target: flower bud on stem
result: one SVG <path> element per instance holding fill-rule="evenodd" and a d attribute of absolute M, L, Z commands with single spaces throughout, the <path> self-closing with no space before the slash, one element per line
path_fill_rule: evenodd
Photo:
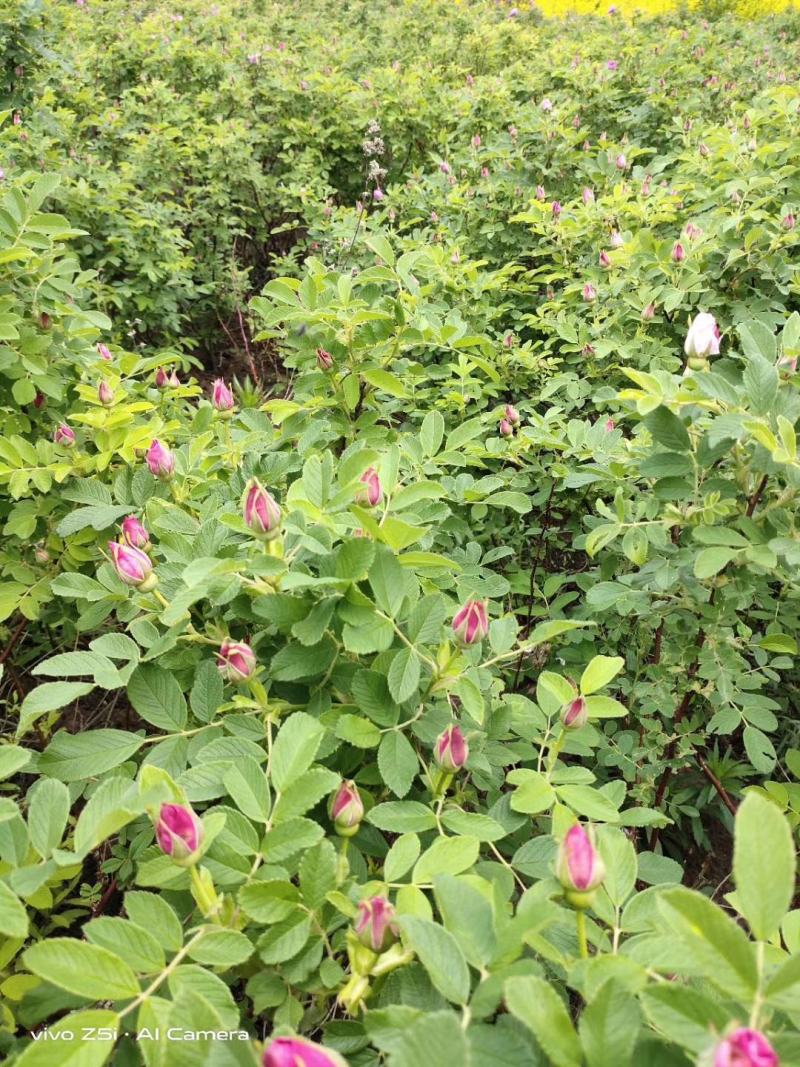
<path fill-rule="evenodd" d="M 217 894 L 210 871 L 201 866 L 193 866 L 190 871 L 191 879 L 191 894 L 203 916 L 208 919 L 216 917 L 222 907 L 223 899 Z"/>

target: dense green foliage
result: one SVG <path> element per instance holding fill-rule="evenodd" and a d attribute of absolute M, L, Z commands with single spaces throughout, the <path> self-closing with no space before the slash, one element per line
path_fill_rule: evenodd
<path fill-rule="evenodd" d="M 798 19 L 550 20 L 490 3 L 244 3 L 0 0 L 0 666 L 6 740 L 0 752 L 0 1052 L 21 1067 L 252 1065 L 267 1035 L 305 1034 L 357 1067 L 487 1067 L 494 1064 L 687 1067 L 747 1023 L 767 1035 L 784 1067 L 800 1067 L 800 929 L 795 860 L 800 811 L 797 644 L 800 615 L 797 424 L 800 417 Z M 585 826 L 600 884 L 569 886 L 569 832 Z M 395 922 L 374 952 L 355 935 L 375 897 L 392 901 Z M 722 336 L 686 357 L 683 341 L 711 314 Z M 242 1039 L 168 1040 L 170 1030 L 242 1032 Z M 190 820 L 183 838 L 169 837 L 170 818 Z"/>

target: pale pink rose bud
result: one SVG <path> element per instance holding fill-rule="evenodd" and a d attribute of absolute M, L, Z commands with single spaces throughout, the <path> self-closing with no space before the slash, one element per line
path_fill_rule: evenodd
<path fill-rule="evenodd" d="M 68 448 L 73 447 L 76 441 L 76 436 L 70 425 L 63 423 L 58 425 L 54 433 L 54 443 L 61 445 Z"/>
<path fill-rule="evenodd" d="M 585 698 L 579 696 L 570 702 L 564 705 L 561 712 L 561 723 L 566 730 L 578 729 L 584 726 L 588 720 L 588 709 Z M 610 429 L 614 428 L 613 420 L 608 420 L 611 424 Z M 607 422 L 606 428 L 608 431 L 609 427 Z"/>
<path fill-rule="evenodd" d="M 518 136 L 518 132 L 517 128 L 513 125 L 508 127 L 508 131 L 512 141 L 516 141 Z"/>
<path fill-rule="evenodd" d="M 474 134 L 471 140 L 472 147 L 476 149 L 481 146 L 481 138 L 479 134 Z"/>
<path fill-rule="evenodd" d="M 789 230 L 793 230 L 795 227 L 795 217 L 792 212 L 788 212 L 782 219 L 782 224 L 785 229 Z"/>
<path fill-rule="evenodd" d="M 700 143 L 698 150 L 701 157 L 706 158 L 710 155 L 710 150 L 705 143 Z"/>
<path fill-rule="evenodd" d="M 551 206 L 551 210 L 553 217 L 557 219 L 562 212 L 562 206 L 559 201 L 554 201 Z"/>
<path fill-rule="evenodd" d="M 594 355 L 596 350 L 592 344 L 587 344 L 583 346 L 581 351 L 582 355 L 587 358 Z"/>
<path fill-rule="evenodd" d="M 457 640 L 464 645 L 470 645 L 481 642 L 488 634 L 488 615 L 486 601 L 468 600 L 456 613 L 452 621 L 452 629 Z"/>
<path fill-rule="evenodd" d="M 711 355 L 719 355 L 720 345 L 720 332 L 713 314 L 700 312 L 692 321 L 687 334 L 684 345 L 684 353 L 691 358 L 696 357 L 704 359 Z"/>
<path fill-rule="evenodd" d="M 674 262 L 679 263 L 685 259 L 685 250 L 683 246 L 680 242 L 676 242 L 672 250 L 671 257 Z"/>
<path fill-rule="evenodd" d="M 432 211 L 430 215 L 430 221 L 434 224 L 438 223 L 439 219 L 438 212 Z"/>
<path fill-rule="evenodd" d="M 503 346 L 506 348 L 512 348 L 514 344 L 514 335 L 511 333 L 507 333 L 503 339 Z"/>
<path fill-rule="evenodd" d="M 440 735 L 435 742 L 434 751 L 434 756 L 437 766 L 450 773 L 455 773 L 461 770 L 466 764 L 469 754 L 469 746 L 459 724 L 449 725 Z"/>
<path fill-rule="evenodd" d="M 112 562 L 117 574 L 125 584 L 139 587 L 147 591 L 156 583 L 150 580 L 156 577 L 153 574 L 153 564 L 148 555 L 138 548 L 116 542 L 109 542 L 108 547 Z"/>
<path fill-rule="evenodd" d="M 346 1061 L 338 1054 L 308 1040 L 297 1037 L 279 1037 L 269 1042 L 263 1054 L 262 1067 L 347 1067 Z"/>
<path fill-rule="evenodd" d="M 450 174 L 451 170 L 450 165 L 445 161 L 441 161 L 439 165 L 439 171 L 445 174 Z"/>
<path fill-rule="evenodd" d="M 584 302 L 591 302 L 595 300 L 597 295 L 595 287 L 590 283 L 586 283 L 583 288 L 582 294 Z"/>
<path fill-rule="evenodd" d="M 601 884 L 605 876 L 605 866 L 596 848 L 592 829 L 578 823 L 567 832 L 559 848 L 556 863 L 556 875 L 564 889 L 580 893 L 589 893 Z"/>
<path fill-rule="evenodd" d="M 685 225 L 684 232 L 688 239 L 693 240 L 700 236 L 702 234 L 702 230 L 690 221 Z"/>
<path fill-rule="evenodd" d="M 323 348 L 317 348 L 316 353 L 316 359 L 317 365 L 320 370 L 327 371 L 331 370 L 334 364 L 334 359 L 330 352 L 329 352 Z"/>
<path fill-rule="evenodd" d="M 624 153 L 619 153 L 616 157 L 615 161 L 615 165 L 618 169 L 623 171 L 627 169 L 628 165 L 627 159 Z"/>
<path fill-rule="evenodd" d="M 511 8 L 508 13 L 507 19 L 516 19 L 519 15 L 519 10 L 516 8 Z"/>
<path fill-rule="evenodd" d="M 162 480 L 168 480 L 172 478 L 175 468 L 175 454 L 165 447 L 158 439 L 154 439 L 147 451 L 145 457 L 150 472 L 156 477 Z"/>
<path fill-rule="evenodd" d="M 150 543 L 150 538 L 147 530 L 138 518 L 133 515 L 125 517 L 121 524 L 121 529 L 122 541 L 129 546 L 139 549 L 145 549 Z"/>
<path fill-rule="evenodd" d="M 642 197 L 649 197 L 651 193 L 652 176 L 647 175 L 644 180 L 642 184 L 641 191 Z"/>
<path fill-rule="evenodd" d="M 99 356 L 105 361 L 112 361 L 112 355 L 107 345 L 103 343 L 97 343 L 96 348 Z"/>
<path fill-rule="evenodd" d="M 537 185 L 535 191 L 535 195 L 537 200 L 541 201 L 545 200 L 546 196 L 545 190 L 542 185 Z"/>
<path fill-rule="evenodd" d="M 196 862 L 205 834 L 203 823 L 188 805 L 166 803 L 161 805 L 155 827 L 156 837 L 161 850 L 180 866 L 191 866 Z"/>
<path fill-rule="evenodd" d="M 614 419 L 608 418 L 604 424 L 604 428 L 606 432 L 612 432 L 615 428 L 615 424 Z"/>
<path fill-rule="evenodd" d="M 38 545 L 34 551 L 34 557 L 36 561 L 43 564 L 49 562 L 51 557 L 49 551 L 42 545 Z"/>
<path fill-rule="evenodd" d="M 399 931 L 394 921 L 395 909 L 385 897 L 376 896 L 358 903 L 358 913 L 353 927 L 359 942 L 376 953 L 383 953 L 399 939 Z"/>
<path fill-rule="evenodd" d="M 592 189 L 588 186 L 583 188 L 582 193 L 582 199 L 584 204 L 587 205 L 595 201 L 595 195 Z"/>
<path fill-rule="evenodd" d="M 98 399 L 103 406 L 111 406 L 114 401 L 114 396 L 113 391 L 107 382 L 101 381 L 98 387 Z"/>
<path fill-rule="evenodd" d="M 579 129 L 581 125 L 581 119 L 579 114 L 576 114 L 572 120 L 572 125 L 575 130 Z"/>
<path fill-rule="evenodd" d="M 655 305 L 651 302 L 644 308 L 641 314 L 641 318 L 645 321 L 652 320 L 655 314 Z"/>
<path fill-rule="evenodd" d="M 465 81 L 468 86 L 473 86 L 475 81 L 474 76 L 469 72 L 465 77 Z"/>
<path fill-rule="evenodd" d="M 507 404 L 504 410 L 505 418 L 513 425 L 519 424 L 520 420 L 520 413 L 513 405 Z"/>
<path fill-rule="evenodd" d="M 616 71 L 619 65 L 618 61 L 614 60 L 609 60 L 606 64 L 607 69 L 611 71 Z"/>
<path fill-rule="evenodd" d="M 364 805 L 355 782 L 351 780 L 344 780 L 332 798 L 329 807 L 329 813 L 334 825 L 336 832 L 339 836 L 348 837 L 352 836 L 357 832 L 364 815 Z"/>
<path fill-rule="evenodd" d="M 605 250 L 601 250 L 599 257 L 599 266 L 602 268 L 609 268 L 611 265 L 611 259 L 609 255 Z"/>
<path fill-rule="evenodd" d="M 170 383 L 170 378 L 168 370 L 162 367 L 159 367 L 156 372 L 154 381 L 157 388 L 160 389 L 165 389 L 169 387 Z"/>
<path fill-rule="evenodd" d="M 180 381 L 177 372 L 173 367 L 169 375 L 168 384 L 170 388 L 176 388 L 180 386 Z"/>
<path fill-rule="evenodd" d="M 377 470 L 373 467 L 369 467 L 361 476 L 359 480 L 365 487 L 359 490 L 356 495 L 356 502 L 363 505 L 371 507 L 377 506 L 381 502 L 383 494 L 381 482 Z"/>
<path fill-rule="evenodd" d="M 611 246 L 614 248 L 621 248 L 624 244 L 624 240 L 622 235 L 616 230 L 612 232 L 610 239 Z"/>
<path fill-rule="evenodd" d="M 454 250 L 450 257 L 453 264 L 457 264 L 460 263 L 460 254 L 458 250 Z"/>
<path fill-rule="evenodd" d="M 714 1054 L 713 1067 L 779 1067 L 779 1058 L 765 1036 L 758 1031 L 750 1028 L 738 1028 L 717 1045 Z"/>
<path fill-rule="evenodd" d="M 228 411 L 232 410 L 235 404 L 233 393 L 229 387 L 223 379 L 219 378 L 214 381 L 212 391 L 212 404 L 215 409 L 219 411 Z"/>
<path fill-rule="evenodd" d="M 272 540 L 280 534 L 281 510 L 277 502 L 267 489 L 260 484 L 257 479 L 253 478 L 247 484 L 243 498 L 242 505 L 244 521 L 251 531 L 257 536 L 266 540 Z"/>
<path fill-rule="evenodd" d="M 0 181 L 5 180 L 6 174 L 5 176 L 5 172 L 1 166 L 0 169 Z"/>
<path fill-rule="evenodd" d="M 217 658 L 217 667 L 221 675 L 228 681 L 237 684 L 246 681 L 253 676 L 257 663 L 255 654 L 250 646 L 243 642 L 235 642 L 225 638 L 220 646 Z"/>
<path fill-rule="evenodd" d="M 482 178 L 488 178 L 490 174 L 489 168 L 485 166 L 483 166 L 480 173 Z"/>
<path fill-rule="evenodd" d="M 22 118 L 20 112 L 14 112 L 12 121 L 14 126 L 18 126 L 22 124 Z"/>
<path fill-rule="evenodd" d="M 376 187 L 373 191 L 372 198 L 374 202 L 381 202 L 384 198 L 384 193 L 380 187 Z"/>
<path fill-rule="evenodd" d="M 588 140 L 584 140 L 582 147 L 582 151 L 588 152 L 591 148 L 590 142 Z"/>
<path fill-rule="evenodd" d="M 500 421 L 499 426 L 499 433 L 503 436 L 507 437 L 513 435 L 513 427 L 509 421 L 505 418 Z"/>
<path fill-rule="evenodd" d="M 549 98 L 545 97 L 541 102 L 540 107 L 545 112 L 550 112 L 553 108 L 553 104 Z"/>

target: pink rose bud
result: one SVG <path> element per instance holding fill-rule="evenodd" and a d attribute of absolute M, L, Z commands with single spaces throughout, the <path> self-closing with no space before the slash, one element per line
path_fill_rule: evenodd
<path fill-rule="evenodd" d="M 459 725 L 455 724 L 446 728 L 438 737 L 434 747 L 434 757 L 438 766 L 444 770 L 453 773 L 461 770 L 466 764 L 469 754 L 469 746 Z"/>
<path fill-rule="evenodd" d="M 114 401 L 114 396 L 113 391 L 107 382 L 101 381 L 98 387 L 98 399 L 103 406 L 111 406 Z"/>
<path fill-rule="evenodd" d="M 316 353 L 316 357 L 317 365 L 320 370 L 327 371 L 331 370 L 334 364 L 334 359 L 330 352 L 329 352 L 323 348 L 317 348 Z"/>
<path fill-rule="evenodd" d="M 672 250 L 671 257 L 674 262 L 679 263 L 685 259 L 685 250 L 683 246 L 680 242 L 676 242 Z"/>
<path fill-rule="evenodd" d="M 584 204 L 587 205 L 595 201 L 595 195 L 593 191 L 590 187 L 584 187 L 582 193 L 582 199 Z"/>
<path fill-rule="evenodd" d="M 551 206 L 551 212 L 554 218 L 558 218 L 562 212 L 562 207 L 559 201 L 554 201 Z"/>
<path fill-rule="evenodd" d="M 372 198 L 374 202 L 381 202 L 384 198 L 384 193 L 380 187 L 376 187 L 373 191 Z"/>
<path fill-rule="evenodd" d="M 165 447 L 158 439 L 154 439 L 146 453 L 146 462 L 151 473 L 156 477 L 162 480 L 168 480 L 173 477 L 175 466 L 175 454 Z"/>
<path fill-rule="evenodd" d="M 443 174 L 449 174 L 451 170 L 450 165 L 445 161 L 441 161 L 439 165 L 439 169 Z"/>
<path fill-rule="evenodd" d="M 649 197 L 651 193 L 652 176 L 647 175 L 644 180 L 642 184 L 641 190 L 642 196 Z"/>
<path fill-rule="evenodd" d="M 615 428 L 615 424 L 614 419 L 608 418 L 605 423 L 604 429 L 608 432 L 612 432 Z"/>
<path fill-rule="evenodd" d="M 505 418 L 513 425 L 519 424 L 520 420 L 520 413 L 512 404 L 506 405 L 504 410 Z"/>
<path fill-rule="evenodd" d="M 545 112 L 550 112 L 553 108 L 553 104 L 549 98 L 545 97 L 541 102 L 540 107 Z"/>
<path fill-rule="evenodd" d="M 588 708 L 584 697 L 578 697 L 563 706 L 561 713 L 561 722 L 564 728 L 568 730 L 578 729 L 584 726 L 588 720 Z M 611 424 L 610 429 L 614 428 L 613 420 L 608 420 Z M 608 422 L 605 429 L 609 429 Z"/>
<path fill-rule="evenodd" d="M 592 344 L 587 344 L 582 347 L 581 354 L 585 357 L 589 357 L 594 355 L 596 350 Z"/>
<path fill-rule="evenodd" d="M 76 436 L 70 425 L 63 423 L 56 427 L 54 434 L 54 443 L 61 445 L 68 448 L 73 447 L 76 441 Z"/>
<path fill-rule="evenodd" d="M 483 165 L 480 172 L 482 178 L 488 178 L 490 174 L 489 168 Z"/>
<path fill-rule="evenodd" d="M 272 540 L 280 534 L 281 509 L 272 495 L 254 478 L 248 482 L 243 499 L 243 517 L 246 524 L 255 535 L 266 540 Z"/>
<path fill-rule="evenodd" d="M 358 903 L 358 913 L 353 926 L 359 942 L 378 954 L 384 952 L 399 939 L 399 931 L 394 921 L 395 909 L 385 897 L 376 896 Z"/>
<path fill-rule="evenodd" d="M 158 843 L 162 851 L 181 866 L 191 866 L 196 860 L 204 839 L 204 830 L 203 823 L 189 806 L 171 803 L 161 804 L 155 830 Z"/>
<path fill-rule="evenodd" d="M 170 388 L 176 388 L 180 386 L 180 381 L 177 372 L 173 367 L 169 375 L 168 384 Z"/>
<path fill-rule="evenodd" d="M 117 574 L 125 584 L 135 586 L 146 592 L 155 586 L 156 582 L 153 572 L 153 564 L 148 555 L 138 548 L 116 542 L 109 542 L 108 547 L 112 562 Z"/>
<path fill-rule="evenodd" d="M 609 268 L 611 265 L 611 259 L 609 255 L 605 250 L 601 250 L 599 257 L 599 266 L 602 268 Z"/>
<path fill-rule="evenodd" d="M 457 640 L 464 645 L 472 645 L 481 641 L 485 638 L 488 632 L 488 615 L 486 601 L 468 600 L 456 613 L 452 621 L 452 629 Z"/>
<path fill-rule="evenodd" d="M 698 150 L 701 157 L 706 158 L 710 155 L 710 151 L 708 147 L 705 143 L 700 143 Z"/>
<path fill-rule="evenodd" d="M 750 1028 L 738 1028 L 716 1046 L 712 1067 L 779 1067 L 779 1058 L 765 1036 L 758 1031 Z"/>
<path fill-rule="evenodd" d="M 42 545 L 38 545 L 34 551 L 34 557 L 37 562 L 42 563 L 47 563 L 50 559 L 50 552 Z"/>
<path fill-rule="evenodd" d="M 615 161 L 615 165 L 618 169 L 623 171 L 627 169 L 628 165 L 627 159 L 624 153 L 619 153 L 616 157 Z"/>
<path fill-rule="evenodd" d="M 606 65 L 608 70 L 613 71 L 617 70 L 619 65 L 617 60 L 609 60 Z"/>
<path fill-rule="evenodd" d="M 556 874 L 563 888 L 580 894 L 589 893 L 601 884 L 605 876 L 605 867 L 595 845 L 593 831 L 578 823 L 567 832 L 560 846 L 556 862 Z"/>
<path fill-rule="evenodd" d="M 267 1046 L 262 1057 L 262 1067 L 347 1067 L 345 1060 L 337 1053 L 326 1049 L 319 1045 L 298 1037 L 282 1037 L 272 1040 Z"/>
<path fill-rule="evenodd" d="M 337 833 L 341 836 L 347 837 L 352 836 L 356 833 L 364 815 L 364 805 L 354 781 L 345 779 L 331 799 L 329 812 Z"/>
<path fill-rule="evenodd" d="M 149 533 L 139 519 L 133 515 L 129 515 L 122 521 L 121 526 L 122 541 L 129 546 L 139 549 L 145 549 L 150 543 Z"/>
<path fill-rule="evenodd" d="M 499 433 L 503 436 L 507 437 L 513 435 L 513 427 L 509 421 L 505 418 L 500 421 L 499 426 Z"/>
<path fill-rule="evenodd" d="M 684 232 L 688 239 L 693 240 L 700 236 L 703 231 L 691 221 L 685 225 Z"/>
<path fill-rule="evenodd" d="M 506 348 L 512 348 L 514 344 L 514 335 L 511 333 L 507 333 L 503 339 L 503 346 Z"/>
<path fill-rule="evenodd" d="M 257 662 L 255 654 L 250 646 L 243 642 L 235 642 L 225 638 L 218 651 L 217 666 L 219 671 L 227 681 L 237 684 L 246 681 L 254 675 Z"/>
<path fill-rule="evenodd" d="M 229 411 L 233 409 L 235 404 L 233 393 L 223 379 L 219 378 L 214 381 L 212 391 L 212 405 L 218 411 Z"/>
<path fill-rule="evenodd" d="M 583 288 L 582 294 L 584 302 L 591 302 L 595 300 L 597 295 L 595 287 L 590 283 L 586 283 Z"/>
<path fill-rule="evenodd" d="M 471 138 L 471 144 L 473 148 L 479 148 L 481 144 L 481 139 L 480 135 L 476 134 Z"/>
<path fill-rule="evenodd" d="M 791 230 L 795 228 L 795 217 L 793 213 L 789 212 L 783 217 L 782 222 L 783 227 L 788 230 Z"/>
<path fill-rule="evenodd" d="M 648 321 L 653 319 L 655 312 L 655 305 L 651 302 L 642 310 L 641 317 L 644 321 Z"/>
<path fill-rule="evenodd" d="M 701 312 L 695 317 L 688 330 L 684 345 L 684 353 L 691 358 L 697 357 L 704 359 L 711 355 L 719 354 L 720 333 L 714 316 L 708 313 Z"/>
<path fill-rule="evenodd" d="M 382 499 L 383 493 L 379 475 L 374 467 L 369 467 L 361 476 L 359 480 L 365 487 L 358 491 L 355 498 L 357 503 L 372 507 L 378 505 Z"/>
<path fill-rule="evenodd" d="M 170 385 L 170 375 L 167 369 L 162 367 L 159 367 L 156 372 L 154 381 L 157 388 L 162 390 L 168 388 Z"/>
<path fill-rule="evenodd" d="M 622 235 L 616 230 L 612 232 L 610 239 L 611 246 L 614 248 L 621 248 L 624 244 L 624 240 Z"/>
<path fill-rule="evenodd" d="M 541 201 L 545 200 L 546 196 L 545 190 L 542 185 L 537 185 L 535 191 L 535 195 L 537 200 Z"/>
<path fill-rule="evenodd" d="M 112 355 L 108 346 L 103 343 L 98 343 L 96 346 L 99 356 L 105 361 L 112 361 Z"/>

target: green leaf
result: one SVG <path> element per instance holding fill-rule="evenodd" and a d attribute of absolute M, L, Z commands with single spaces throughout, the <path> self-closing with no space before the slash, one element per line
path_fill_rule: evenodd
<path fill-rule="evenodd" d="M 402 703 L 412 697 L 418 691 L 420 679 L 420 662 L 414 650 L 409 648 L 402 648 L 395 656 L 389 669 L 387 679 L 389 690 L 394 700 L 398 703 Z"/>
<path fill-rule="evenodd" d="M 50 937 L 28 948 L 22 957 L 26 968 L 38 976 L 64 990 L 92 1000 L 117 1000 L 131 998 L 139 993 L 140 987 L 130 966 L 109 950 L 76 939 L 63 937 Z"/>
<path fill-rule="evenodd" d="M 593 693 L 607 685 L 617 675 L 624 665 L 624 659 L 620 657 L 610 657 L 598 655 L 591 660 L 583 672 L 580 681 L 580 693 L 585 696 Z"/>
<path fill-rule="evenodd" d="M 377 602 L 382 611 L 393 618 L 399 610 L 405 595 L 405 574 L 394 554 L 388 549 L 380 548 L 376 556 L 369 573 L 369 581 Z"/>
<path fill-rule="evenodd" d="M 59 536 L 65 537 L 90 527 L 99 532 L 107 529 L 112 526 L 120 519 L 131 512 L 130 505 L 89 505 L 75 510 L 61 520 L 56 529 Z"/>
<path fill-rule="evenodd" d="M 160 729 L 170 732 L 177 732 L 185 728 L 188 713 L 185 697 L 173 674 L 163 668 L 153 664 L 142 664 L 135 669 L 128 683 L 127 693 L 132 705 L 141 718 Z"/>
<path fill-rule="evenodd" d="M 304 712 L 294 712 L 282 725 L 273 746 L 271 766 L 273 784 L 277 790 L 283 790 L 298 776 L 310 767 L 315 757 L 323 736 L 324 729 L 320 722 Z"/>
<path fill-rule="evenodd" d="M 357 747 L 366 749 L 379 747 L 381 735 L 377 726 L 367 718 L 350 714 L 344 714 L 339 717 L 336 724 L 336 736 Z"/>
<path fill-rule="evenodd" d="M 496 950 L 495 920 L 491 902 L 468 879 L 454 877 L 449 874 L 440 874 L 434 880 L 434 889 L 437 905 L 445 926 L 455 937 L 468 962 L 476 968 L 485 968 L 493 958 Z"/>
<path fill-rule="evenodd" d="M 125 910 L 131 921 L 148 930 L 165 949 L 173 953 L 179 951 L 183 944 L 183 929 L 179 918 L 173 909 L 161 895 L 139 891 L 129 891 L 124 896 Z"/>
<path fill-rule="evenodd" d="M 268 822 L 270 810 L 270 792 L 265 771 L 253 756 L 245 756 L 235 762 L 223 775 L 223 781 L 227 792 L 241 812 L 250 819 L 264 823 Z"/>
<path fill-rule="evenodd" d="M 70 792 L 63 783 L 53 779 L 39 779 L 30 790 L 28 796 L 28 825 L 31 843 L 41 857 L 46 859 L 61 842 L 70 811 Z"/>
<path fill-rule="evenodd" d="M 366 820 L 379 828 L 388 832 L 404 833 L 408 832 L 417 833 L 436 828 L 436 819 L 432 810 L 421 803 L 416 801 L 399 801 L 378 804 L 367 813 Z"/>
<path fill-rule="evenodd" d="M 403 398 L 407 396 L 406 390 L 399 378 L 387 371 L 377 368 L 362 370 L 362 376 L 369 384 L 382 391 L 394 397 Z"/>
<path fill-rule="evenodd" d="M 777 754 L 771 741 L 761 730 L 748 724 L 742 732 L 742 738 L 747 755 L 755 770 L 762 774 L 766 775 L 771 773 L 777 761 Z"/>
<path fill-rule="evenodd" d="M 206 659 L 201 662 L 195 672 L 195 678 L 190 694 L 189 702 L 194 716 L 202 723 L 210 722 L 223 701 L 224 687 L 221 675 L 213 659 Z"/>
<path fill-rule="evenodd" d="M 477 860 L 479 852 L 479 842 L 473 837 L 438 837 L 422 855 L 414 868 L 413 879 L 414 883 L 426 883 L 431 881 L 434 876 L 441 874 L 458 874 L 473 866 Z"/>
<path fill-rule="evenodd" d="M 442 1067 L 479 1067 L 473 1059 L 465 1031 L 461 1027 L 458 1016 L 450 1011 L 427 1012 L 398 1030 L 397 1042 L 391 1049 L 387 1067 Z"/>
<path fill-rule="evenodd" d="M 705 1053 L 709 1044 L 709 1034 L 715 1031 L 722 1034 L 729 1021 L 729 1014 L 722 1005 L 708 997 L 696 988 L 688 988 L 672 981 L 661 985 L 651 985 L 639 996 L 646 1016 L 656 1029 L 668 1035 L 671 1040 L 695 1054 Z"/>
<path fill-rule="evenodd" d="M 74 682 L 58 681 L 41 684 L 27 693 L 20 708 L 20 721 L 17 728 L 17 737 L 24 735 L 41 715 L 57 710 L 87 694 L 93 690 L 94 682 Z"/>
<path fill-rule="evenodd" d="M 677 452 L 686 452 L 691 451 L 691 441 L 686 427 L 680 418 L 667 407 L 661 405 L 645 417 L 644 423 L 655 440 L 669 450 Z"/>
<path fill-rule="evenodd" d="M 129 920 L 114 916 L 101 916 L 83 925 L 83 934 L 91 944 L 107 949 L 117 954 L 139 974 L 153 974 L 162 970 L 166 962 L 164 952 L 157 939 L 146 929 Z"/>
<path fill-rule="evenodd" d="M 402 915 L 398 922 L 410 947 L 414 950 L 436 989 L 449 1001 L 463 1005 L 468 1001 L 470 990 L 470 978 L 466 960 L 453 935 L 434 922 L 417 916 Z"/>
<path fill-rule="evenodd" d="M 706 548 L 700 551 L 695 559 L 694 568 L 694 574 L 700 581 L 714 576 L 724 569 L 724 567 L 739 555 L 739 550 L 719 546 Z"/>
<path fill-rule="evenodd" d="M 6 937 L 16 939 L 23 939 L 27 937 L 29 926 L 26 908 L 5 882 L 0 881 L 0 933 Z"/>
<path fill-rule="evenodd" d="M 382 779 L 395 795 L 402 798 L 408 793 L 419 770 L 419 761 L 416 751 L 402 731 L 391 731 L 383 735 L 378 751 L 378 766 Z"/>
<path fill-rule="evenodd" d="M 775 804 L 755 792 L 749 792 L 736 813 L 735 822 L 733 870 L 736 887 L 736 900 L 738 908 L 748 923 L 754 937 L 760 940 L 769 940 L 777 933 L 783 920 L 791 905 L 795 887 L 795 849 L 788 821 Z"/>
<path fill-rule="evenodd" d="M 531 1030 L 547 1056 L 555 1067 L 580 1067 L 583 1057 L 580 1043 L 564 1003 L 547 981 L 534 976 L 515 976 L 505 982 L 505 1000 L 509 1011 Z"/>
<path fill-rule="evenodd" d="M 49 1038 L 31 1042 L 15 1062 L 15 1067 L 102 1067 L 111 1054 L 116 1043 L 116 1034 L 119 1024 L 119 1017 L 114 1011 L 94 1009 L 68 1014 L 47 1026 Z M 91 1041 L 85 1039 L 86 1031 L 95 1035 Z"/>
<path fill-rule="evenodd" d="M 0 746 L 0 780 L 8 778 L 14 775 L 20 770 L 27 765 L 31 758 L 31 751 L 16 745 L 10 744 Z"/>
<path fill-rule="evenodd" d="M 389 882 L 396 882 L 405 875 L 415 863 L 419 856 L 421 849 L 419 837 L 412 833 L 405 833 L 396 839 L 388 853 L 384 862 L 384 877 Z"/>
<path fill-rule="evenodd" d="M 120 730 L 100 728 L 78 734 L 71 734 L 64 731 L 58 731 L 39 759 L 38 768 L 40 772 L 64 782 L 70 782 L 92 777 L 98 777 L 129 759 L 144 744 L 144 738 Z"/>
<path fill-rule="evenodd" d="M 420 439 L 423 450 L 427 456 L 431 457 L 437 453 L 442 443 L 444 432 L 444 420 L 440 412 L 433 410 L 428 412 L 423 420 L 420 431 Z"/>
<path fill-rule="evenodd" d="M 199 963 L 211 966 L 232 967 L 245 962 L 253 953 L 254 947 L 248 938 L 240 932 L 232 929 L 214 928 L 207 928 L 200 939 L 194 943 L 188 951 L 188 955 Z"/>
<path fill-rule="evenodd" d="M 512 810 L 526 814 L 537 814 L 550 808 L 555 801 L 556 797 L 555 792 L 543 774 L 526 768 L 520 768 L 510 772 L 507 776 L 507 781 L 517 787 L 511 796 L 510 803 Z"/>
<path fill-rule="evenodd" d="M 639 1035 L 641 1023 L 641 1013 L 638 1003 L 629 990 L 623 987 L 618 981 L 612 980 L 605 982 L 598 993 L 581 1013 L 579 1024 L 579 1032 L 586 1058 L 587 1067 L 613 1067 L 630 1062 Z"/>
<path fill-rule="evenodd" d="M 304 904 L 313 910 L 317 909 L 324 903 L 327 893 L 336 888 L 338 859 L 335 847 L 329 840 L 324 839 L 304 854 L 299 870 L 300 886 Z"/>
<path fill-rule="evenodd" d="M 297 955 L 305 946 L 311 931 L 311 917 L 298 909 L 288 918 L 272 926 L 260 939 L 258 943 L 259 956 L 264 964 L 271 965 L 282 963 Z"/>

